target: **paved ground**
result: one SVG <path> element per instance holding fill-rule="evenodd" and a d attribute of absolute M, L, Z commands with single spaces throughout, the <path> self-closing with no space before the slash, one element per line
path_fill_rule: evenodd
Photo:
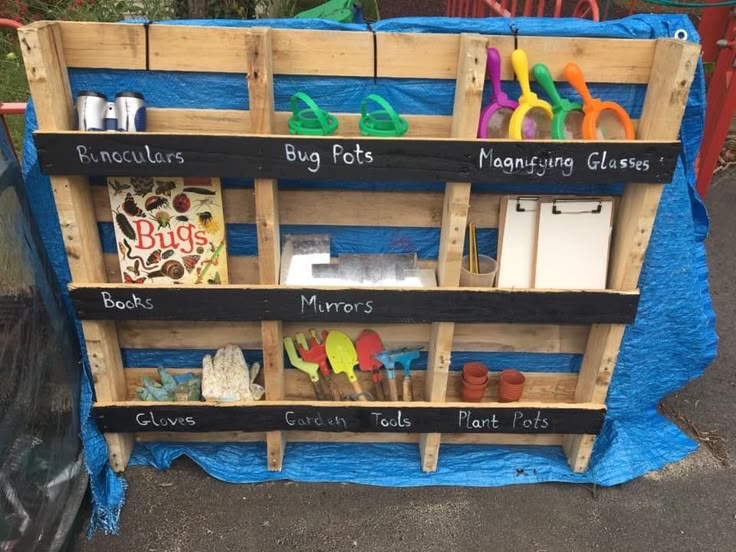
<path fill-rule="evenodd" d="M 736 549 L 736 469 L 724 457 L 736 458 L 735 392 L 736 335 L 731 331 L 736 323 L 733 277 L 736 272 L 736 257 L 733 241 L 736 231 L 736 172 L 717 177 L 707 199 L 713 223 L 708 243 L 712 289 L 721 341 L 719 357 L 704 375 L 667 401 L 667 407 L 689 431 L 697 431 L 708 444 L 680 463 L 620 487 L 605 489 L 555 484 L 486 489 L 438 487 L 411 489 L 388 489 L 354 485 L 278 483 L 251 485 L 230 485 L 211 479 L 189 460 L 179 461 L 165 474 L 148 468 L 131 468 L 125 473 L 131 486 L 118 537 L 78 538 L 77 552 L 186 552 L 271 551 L 282 550 L 309 551 L 487 551 L 573 552 L 606 551 L 730 552 Z"/>

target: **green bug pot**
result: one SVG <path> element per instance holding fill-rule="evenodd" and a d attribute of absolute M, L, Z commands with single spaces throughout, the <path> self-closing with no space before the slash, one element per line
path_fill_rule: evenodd
<path fill-rule="evenodd" d="M 326 111 L 321 109 L 308 95 L 302 92 L 298 92 L 292 96 L 290 101 L 292 114 L 288 122 L 290 133 L 298 135 L 325 136 L 334 134 L 338 128 L 338 122 L 337 118 Z M 298 104 L 300 101 L 308 107 L 299 111 Z"/>
<path fill-rule="evenodd" d="M 404 135 L 408 129 L 408 122 L 398 114 L 386 100 L 375 94 L 369 94 L 361 103 L 361 118 L 359 122 L 360 133 L 366 136 L 385 137 L 399 137 Z M 379 105 L 381 109 L 370 112 L 366 111 L 368 102 L 373 102 Z"/>

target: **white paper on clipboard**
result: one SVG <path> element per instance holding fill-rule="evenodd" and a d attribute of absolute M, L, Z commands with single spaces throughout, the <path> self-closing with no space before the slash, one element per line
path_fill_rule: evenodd
<path fill-rule="evenodd" d="M 589 198 L 585 199 L 556 199 L 552 201 L 540 201 L 539 206 L 539 224 L 536 250 L 534 287 L 550 289 L 606 289 L 610 241 L 612 226 L 613 198 Z"/>
<path fill-rule="evenodd" d="M 539 197 L 518 196 L 520 197 L 502 197 L 499 224 L 498 266 L 497 287 L 502 288 L 531 288 L 533 283 L 533 267 L 537 234 Z"/>

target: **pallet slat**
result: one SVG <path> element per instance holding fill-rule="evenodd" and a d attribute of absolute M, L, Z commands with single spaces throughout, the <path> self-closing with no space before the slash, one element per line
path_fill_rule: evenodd
<path fill-rule="evenodd" d="M 274 178 L 286 178 L 310 180 L 359 180 L 433 182 L 472 182 L 561 184 L 620 183 L 670 183 L 680 151 L 679 142 L 613 141 L 545 141 L 471 140 L 466 133 L 462 139 L 386 138 L 359 138 L 285 136 L 80 132 L 35 132 L 34 137 L 42 172 L 52 175 L 165 176 L 204 176 Z"/>
<path fill-rule="evenodd" d="M 262 401 L 250 403 L 157 403 L 132 401 L 125 403 L 97 404 L 92 410 L 101 431 L 123 433 L 157 431 L 190 432 L 215 431 L 280 431 L 301 430 L 336 432 L 423 433 L 434 431 L 445 433 L 480 433 L 543 434 L 548 433 L 597 434 L 601 429 L 606 410 L 603 404 L 583 403 L 578 404 L 521 402 L 517 403 L 444 403 L 410 402 L 400 404 L 383 402 L 352 403 L 325 401 L 318 403 L 307 401 Z"/>
<path fill-rule="evenodd" d="M 141 24 L 124 24 L 85 22 L 64 22 L 59 24 L 65 54 L 68 67 L 140 70 L 146 70 L 146 35 L 145 26 Z"/>
<path fill-rule="evenodd" d="M 196 322 L 122 321 L 117 324 L 121 347 L 139 349 L 216 349 L 228 344 L 235 344 L 244 349 L 261 349 L 261 338 L 258 322 L 209 322 L 204 332 L 201 324 Z M 584 351 L 588 330 L 588 326 L 562 325 L 492 324 L 479 323 L 473 324 L 458 323 L 455 327 L 453 350 L 459 352 L 488 351 L 580 354 Z M 429 341 L 430 324 L 372 324 L 371 328 L 380 334 L 384 345 L 389 349 L 412 348 L 426 348 Z M 355 341 L 364 328 L 364 324 L 333 323 L 328 328 L 342 331 Z M 308 325 L 301 323 L 285 323 L 283 329 L 285 335 L 295 336 L 308 330 Z"/>
<path fill-rule="evenodd" d="M 400 323 L 419 322 L 492 322 L 576 324 L 601 323 L 629 323 L 633 321 L 637 310 L 639 295 L 637 291 L 622 292 L 616 291 L 514 290 L 478 288 L 296 288 L 288 286 L 248 286 L 226 285 L 215 287 L 184 285 L 170 287 L 154 285 L 146 286 L 120 284 L 94 285 L 71 284 L 68 288 L 78 316 L 83 320 L 180 320 L 225 321 L 272 320 L 328 322 Z"/>
<path fill-rule="evenodd" d="M 280 190 L 279 195 L 279 205 L 280 221 L 282 225 L 313 225 L 421 228 L 435 228 L 440 226 L 443 197 L 440 192 L 374 192 L 343 190 L 331 190 L 327 193 L 323 190 Z M 255 224 L 255 202 L 253 189 L 225 188 L 223 192 L 223 205 L 225 222 L 229 224 Z M 471 194 L 470 218 L 480 229 L 498 227 L 499 194 Z M 92 191 L 97 221 L 112 222 L 112 215 L 107 188 L 103 186 L 93 186 Z M 371 205 L 371 211 L 381 215 L 366 217 L 366 205 Z"/>
<path fill-rule="evenodd" d="M 147 132 L 195 133 L 210 132 L 225 133 L 237 133 L 248 132 L 251 128 L 250 112 L 241 110 L 162 108 L 148 108 L 147 113 Z M 405 114 L 409 127 L 406 137 L 449 137 L 451 117 L 439 115 L 419 115 Z M 334 112 L 340 123 L 338 136 L 361 136 L 358 125 L 360 114 Z M 276 111 L 274 115 L 274 134 L 289 134 L 288 121 L 293 113 Z"/>
<path fill-rule="evenodd" d="M 445 434 L 442 442 L 453 444 L 472 444 L 526 446 L 561 446 L 563 435 L 559 434 Z M 365 443 L 417 443 L 420 436 L 416 434 L 382 433 L 335 433 L 300 431 L 290 431 L 288 435 L 291 442 L 319 442 L 323 443 L 338 442 Z M 256 442 L 265 440 L 265 433 L 260 433 L 231 431 L 233 432 L 189 433 L 155 432 L 136 434 L 136 440 L 142 442 Z"/>

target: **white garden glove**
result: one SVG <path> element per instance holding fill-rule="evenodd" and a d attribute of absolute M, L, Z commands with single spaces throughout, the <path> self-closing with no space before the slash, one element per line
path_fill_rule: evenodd
<path fill-rule="evenodd" d="M 217 350 L 214 359 L 208 354 L 203 359 L 202 395 L 207 400 L 223 402 L 240 401 L 250 401 L 254 399 L 251 389 L 251 379 L 248 368 L 241 349 L 236 346 L 230 345 Z"/>

